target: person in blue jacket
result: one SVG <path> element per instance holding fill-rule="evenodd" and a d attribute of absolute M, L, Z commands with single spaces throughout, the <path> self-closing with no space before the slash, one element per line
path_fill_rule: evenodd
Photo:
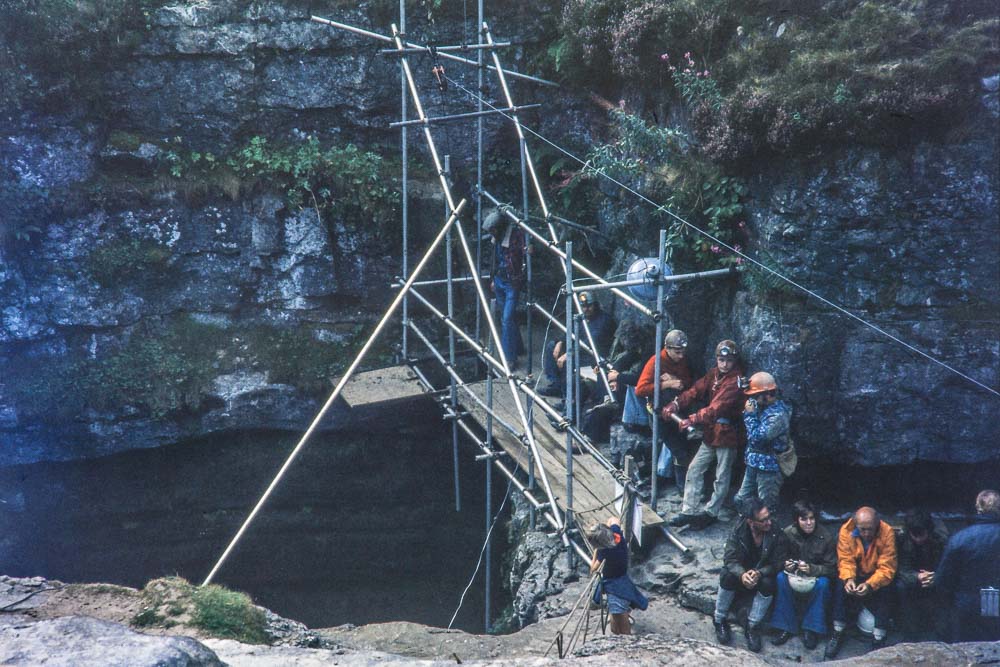
<path fill-rule="evenodd" d="M 755 497 L 760 499 L 773 513 L 779 506 L 779 495 L 783 480 L 783 475 L 778 464 L 777 455 L 789 448 L 791 411 L 790 406 L 778 397 L 778 387 L 773 376 L 765 372 L 759 372 L 750 377 L 748 388 L 744 392 L 748 397 L 745 404 L 743 418 L 747 436 L 745 456 L 746 469 L 744 479 L 734 499 L 738 507 Z"/>
<path fill-rule="evenodd" d="M 952 641 L 1000 641 L 1000 617 L 997 610 L 997 598 L 1000 587 L 1000 491 L 984 490 L 977 495 L 976 506 L 977 515 L 972 525 L 958 532 L 949 539 L 933 577 L 933 587 L 943 593 L 946 600 L 951 603 Z"/>
<path fill-rule="evenodd" d="M 592 573 L 598 572 L 603 562 L 600 586 L 594 597 L 598 599 L 601 589 L 607 597 L 608 607 L 611 618 L 611 633 L 616 634 L 627 635 L 631 634 L 630 612 L 634 607 L 644 611 L 648 606 L 648 598 L 641 593 L 628 576 L 628 541 L 622 531 L 617 518 L 611 517 L 604 524 L 600 524 L 587 531 L 590 544 L 597 546 L 590 567 Z"/>

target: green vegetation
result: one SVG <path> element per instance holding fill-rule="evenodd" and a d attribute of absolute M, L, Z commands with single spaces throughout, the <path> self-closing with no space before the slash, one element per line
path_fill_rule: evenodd
<path fill-rule="evenodd" d="M 215 377 L 240 371 L 268 371 L 270 382 L 289 384 L 305 392 L 318 392 L 329 386 L 329 381 L 344 369 L 361 333 L 359 326 L 345 335 L 344 341 L 328 343 L 316 339 L 309 328 L 284 329 L 268 326 L 241 326 L 223 328 L 197 322 L 183 315 L 165 322 L 159 327 L 133 331 L 119 349 L 100 353 L 96 358 L 63 356 L 30 359 L 15 357 L 3 368 L 18 405 L 28 415 L 73 418 L 88 408 L 100 411 L 116 410 L 126 405 L 137 406 L 156 418 L 182 410 L 197 410 L 211 389 Z M 370 358 L 373 366 L 384 362 L 390 350 L 383 348 Z"/>
<path fill-rule="evenodd" d="M 237 640 L 244 643 L 269 644 L 265 612 L 254 605 L 250 597 L 243 593 L 230 590 L 218 585 L 195 587 L 181 577 L 168 577 L 150 581 L 143 591 L 144 607 L 132 620 L 132 625 L 140 628 L 157 627 L 169 627 L 185 624 L 201 629 L 213 637 Z"/>
<path fill-rule="evenodd" d="M 548 51 L 552 68 L 569 82 L 607 92 L 636 87 L 653 96 L 670 89 L 690 107 L 699 151 L 711 159 L 738 162 L 768 153 L 789 154 L 850 142 L 894 145 L 917 132 L 941 131 L 960 122 L 964 108 L 974 103 L 978 77 L 995 72 L 1000 60 L 1000 20 L 988 5 L 910 0 L 830 0 L 814 3 L 754 2 L 747 0 L 675 0 L 667 3 L 644 0 L 567 0 L 557 39 Z"/>
<path fill-rule="evenodd" d="M 322 219 L 334 214 L 349 224 L 371 225 L 376 232 L 383 230 L 394 220 L 399 200 L 396 175 L 377 154 L 361 150 L 351 143 L 344 146 L 324 146 L 317 136 L 310 135 L 290 142 L 280 142 L 256 135 L 229 154 L 221 156 L 212 153 L 185 149 L 183 140 L 177 136 L 164 149 L 161 165 L 163 177 L 169 177 L 168 185 L 203 194 L 215 191 L 234 199 L 261 189 L 282 192 L 292 208 L 313 208 Z"/>
<path fill-rule="evenodd" d="M 614 109 L 610 112 L 613 131 L 613 141 L 593 149 L 587 157 L 587 167 L 576 176 L 581 179 L 598 178 L 597 171 L 605 173 L 708 232 L 724 243 L 739 249 L 745 235 L 744 209 L 741 199 L 747 190 L 740 180 L 727 175 L 716 165 L 692 152 L 690 139 L 681 130 L 649 126 L 636 116 Z M 638 227 L 634 221 L 619 220 L 612 230 L 620 242 L 627 244 L 633 238 L 648 239 L 660 226 L 668 229 L 668 251 L 670 260 L 703 268 L 738 263 L 739 259 L 717 244 L 690 229 L 662 210 L 658 210 L 654 215 L 642 221 Z"/>
<path fill-rule="evenodd" d="M 156 280 L 161 278 L 170 257 L 170 250 L 163 245 L 152 241 L 133 239 L 124 241 L 106 244 L 95 249 L 87 258 L 87 269 L 91 276 L 103 287 L 107 288 L 119 284 L 131 284 Z"/>

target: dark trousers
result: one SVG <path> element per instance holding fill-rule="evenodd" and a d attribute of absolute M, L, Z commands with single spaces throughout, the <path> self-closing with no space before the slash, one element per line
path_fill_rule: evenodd
<path fill-rule="evenodd" d="M 774 575 L 761 577 L 757 587 L 753 591 L 749 591 L 743 587 L 739 577 L 724 569 L 720 576 L 720 586 L 724 589 L 731 591 L 751 593 L 758 593 L 769 597 L 774 595 L 777 589 L 776 576 Z"/>
<path fill-rule="evenodd" d="M 833 612 L 832 617 L 834 622 L 846 624 L 849 617 L 856 618 L 862 607 L 867 607 L 875 618 L 875 627 L 882 630 L 887 630 L 892 598 L 891 587 L 887 586 L 871 592 L 863 598 L 846 594 L 844 590 L 845 581 L 838 579 L 833 592 Z M 857 577 L 854 582 L 863 583 L 868 577 Z"/>
<path fill-rule="evenodd" d="M 924 588 L 917 585 L 909 585 L 898 578 L 893 585 L 896 596 L 896 617 L 899 628 L 907 641 L 941 640 L 943 615 L 947 612 L 940 601 L 940 597 L 933 588 Z"/>

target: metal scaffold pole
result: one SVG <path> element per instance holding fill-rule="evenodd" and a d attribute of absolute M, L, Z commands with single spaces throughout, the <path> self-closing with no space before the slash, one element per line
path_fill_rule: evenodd
<path fill-rule="evenodd" d="M 572 258 L 573 248 L 573 242 L 566 242 L 566 260 L 565 265 L 566 295 L 565 309 L 566 325 L 565 350 L 566 354 L 564 363 L 566 380 L 564 410 L 564 417 L 568 423 L 572 420 L 573 413 L 575 376 L 578 372 L 574 365 L 576 358 L 576 340 L 572 334 L 573 324 L 572 286 L 573 270 Z M 567 533 L 571 527 L 573 519 L 573 437 L 568 431 L 565 439 L 566 447 L 566 496 L 565 525 Z M 574 567 L 574 556 L 572 550 L 568 550 L 567 555 L 570 572 Z"/>
<path fill-rule="evenodd" d="M 458 428 L 455 416 L 458 412 L 458 399 L 455 379 L 452 377 L 450 384 L 450 405 L 452 413 L 452 434 L 455 502 L 455 512 L 461 512 L 459 460 Z M 454 319 L 455 312 L 454 303 L 454 292 L 452 246 L 452 233 L 450 229 L 445 240 L 447 288 L 447 310 L 449 319 Z M 454 333 L 450 328 L 448 333 L 449 363 L 453 368 L 456 360 L 455 337 Z M 450 155 L 444 155 L 444 162 L 445 177 L 450 180 Z"/>
<path fill-rule="evenodd" d="M 402 258 L 401 277 L 405 280 L 408 276 L 408 130 L 406 124 L 401 126 L 401 198 L 402 234 Z M 402 306 L 402 336 L 401 347 L 404 360 L 408 359 L 408 330 L 406 325 L 409 318 L 409 307 L 408 298 L 404 298 Z M 401 63 L 400 68 L 401 96 L 401 120 L 405 123 L 407 120 L 408 108 L 406 76 Z M 406 15 L 405 0 L 399 0 L 399 17 L 400 29 L 405 35 L 406 25 Z"/>
<path fill-rule="evenodd" d="M 484 628 L 487 633 L 491 632 L 492 536 L 491 530 L 492 522 L 492 466 L 488 459 L 486 463 L 485 500 L 486 504 L 485 519 L 486 540 L 485 553 L 484 602 Z M 480 193 L 483 185 L 483 140 L 484 120 L 481 114 L 477 119 L 477 175 L 476 200 L 477 207 L 476 230 L 476 275 L 482 275 L 482 197 Z M 477 53 L 477 81 L 479 97 L 477 101 L 477 112 L 483 113 L 483 64 L 484 51 L 480 49 Z M 491 411 L 493 398 L 492 373 L 488 373 L 487 382 L 487 401 Z M 482 26 L 484 21 L 484 0 L 477 0 L 477 25 Z M 492 416 L 487 418 L 487 448 L 492 454 Z M 475 333 L 478 341 L 480 333 L 480 311 L 476 308 L 476 318 Z M 481 36 L 478 41 L 482 43 Z"/>
<path fill-rule="evenodd" d="M 317 428 L 322 420 L 341 393 L 343 389 L 390 320 L 434 252 L 454 225 L 466 203 L 464 198 L 452 212 L 416 267 L 386 311 L 373 332 L 343 375 L 331 394 L 280 469 L 202 584 L 207 585 L 214 577 L 272 493 L 291 465 Z"/>
<path fill-rule="evenodd" d="M 664 322 L 663 317 L 664 283 L 661 279 L 657 281 L 657 293 L 654 316 L 656 324 L 654 347 L 654 413 L 652 419 L 651 457 L 651 497 L 650 506 L 655 511 L 657 507 L 658 481 L 657 468 L 661 429 L 659 412 L 661 389 L 661 360 L 660 349 L 664 335 L 663 330 Z M 665 258 L 666 242 L 666 230 L 660 229 L 658 252 L 658 275 L 662 277 Z"/>

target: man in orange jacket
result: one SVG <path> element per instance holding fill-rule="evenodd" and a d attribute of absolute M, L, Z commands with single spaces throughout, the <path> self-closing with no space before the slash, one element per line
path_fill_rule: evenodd
<path fill-rule="evenodd" d="M 832 659 L 839 653 L 844 641 L 848 609 L 854 617 L 863 605 L 875 618 L 871 649 L 877 649 L 885 646 L 887 624 L 891 599 L 892 583 L 897 571 L 897 553 L 894 529 L 879 518 L 878 512 L 870 507 L 862 507 L 840 528 L 837 547 L 839 583 L 834 586 L 833 597 L 833 618 L 834 632 L 825 650 L 825 659 Z"/>

